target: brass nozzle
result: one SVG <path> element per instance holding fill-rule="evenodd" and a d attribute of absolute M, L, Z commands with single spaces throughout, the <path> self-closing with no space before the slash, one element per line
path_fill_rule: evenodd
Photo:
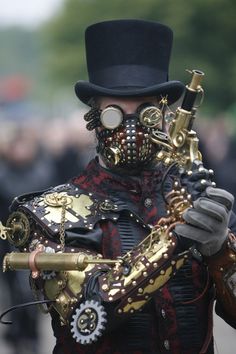
<path fill-rule="evenodd" d="M 189 90 L 193 91 L 197 91 L 201 90 L 201 82 L 205 74 L 201 71 L 197 70 L 190 70 L 192 71 L 188 71 L 192 74 L 192 79 L 189 85 L 187 86 Z"/>

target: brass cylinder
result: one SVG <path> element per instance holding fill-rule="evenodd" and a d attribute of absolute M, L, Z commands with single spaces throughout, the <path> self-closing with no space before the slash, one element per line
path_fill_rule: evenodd
<path fill-rule="evenodd" d="M 40 271 L 65 271 L 76 270 L 83 271 L 90 264 L 116 264 L 119 260 L 113 260 L 94 258 L 83 253 L 50 253 L 40 252 L 35 255 L 34 262 L 35 268 Z M 30 269 L 30 253 L 22 253 L 12 252 L 5 255 L 3 262 L 4 266 L 4 270 L 17 270 Z"/>
<path fill-rule="evenodd" d="M 35 255 L 34 263 L 36 268 L 40 271 L 49 270 L 47 271 L 53 270 L 57 271 L 68 270 L 83 270 L 87 267 L 88 263 L 85 261 L 89 258 L 85 255 L 80 253 L 50 253 L 40 252 Z M 29 264 L 30 253 L 17 253 L 13 252 L 5 255 L 3 262 L 6 270 L 17 270 L 30 269 L 30 262 Z"/>
<path fill-rule="evenodd" d="M 199 91 L 199 89 L 201 86 L 201 82 L 204 76 L 204 73 L 202 71 L 196 70 L 192 70 L 192 75 L 193 73 L 192 78 L 190 84 L 187 86 L 189 90 L 194 91 Z"/>

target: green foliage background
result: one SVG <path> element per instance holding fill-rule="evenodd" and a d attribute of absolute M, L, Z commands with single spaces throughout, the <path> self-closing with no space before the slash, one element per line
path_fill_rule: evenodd
<path fill-rule="evenodd" d="M 204 71 L 206 75 L 203 84 L 205 91 L 205 100 L 202 110 L 212 116 L 222 112 L 232 112 L 235 118 L 236 112 L 236 42 L 235 38 L 236 28 L 235 16 L 236 12 L 236 0 L 230 0 L 76 0 L 64 0 L 62 7 L 48 22 L 33 30 L 14 28 L 5 29 L 0 27 L 1 54 L 0 59 L 0 78 L 12 73 L 22 73 L 29 76 L 34 85 L 32 93 L 34 97 L 48 103 L 55 102 L 60 102 L 60 96 L 71 105 L 70 97 L 77 106 L 78 101 L 73 93 L 73 87 L 75 82 L 80 79 L 87 79 L 84 40 L 84 32 L 86 27 L 93 23 L 105 20 L 125 18 L 137 18 L 158 21 L 170 26 L 174 32 L 174 43 L 170 68 L 170 79 L 176 79 L 188 83 L 189 77 L 184 69 L 198 69 Z"/>
<path fill-rule="evenodd" d="M 42 35 L 46 55 L 45 62 L 45 67 L 55 86 L 73 85 L 77 79 L 87 79 L 84 48 L 84 30 L 89 24 L 105 20 L 124 18 L 137 18 L 158 21 L 168 25 L 174 30 L 174 44 L 170 69 L 170 78 L 188 82 L 188 77 L 184 69 L 200 69 L 206 73 L 204 84 L 206 94 L 205 107 L 210 113 L 228 110 L 232 108 L 236 100 L 236 42 L 235 38 L 236 26 L 235 16 L 236 12 L 236 0 L 230 0 L 133 0 L 65 0 L 64 5 L 60 11 L 42 30 Z"/>

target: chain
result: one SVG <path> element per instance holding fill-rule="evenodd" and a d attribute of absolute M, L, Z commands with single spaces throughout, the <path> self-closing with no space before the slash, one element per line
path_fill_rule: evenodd
<path fill-rule="evenodd" d="M 65 225 L 66 217 L 65 219 L 66 213 L 67 200 L 66 196 L 64 197 L 62 197 L 62 204 L 61 219 L 59 233 L 60 237 L 61 251 L 64 252 L 65 248 Z"/>

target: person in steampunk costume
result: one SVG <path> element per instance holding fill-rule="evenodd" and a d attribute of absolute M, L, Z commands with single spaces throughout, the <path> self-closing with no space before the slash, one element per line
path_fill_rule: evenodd
<path fill-rule="evenodd" d="M 231 212 L 234 199 L 227 191 L 217 188 L 212 181 L 212 171 L 204 168 L 199 155 L 187 169 L 185 163 L 175 164 L 180 156 L 168 164 L 169 159 L 161 160 L 161 151 L 169 144 L 166 118 L 169 105 L 178 102 L 186 88 L 180 81 L 168 81 L 168 69 L 172 43 L 172 30 L 166 26 L 155 22 L 129 19 L 100 22 L 89 26 L 86 31 L 86 48 L 89 82 L 78 81 L 75 86 L 76 96 L 91 108 L 85 115 L 88 129 L 95 132 L 97 140 L 97 157 L 90 162 L 84 172 L 67 183 L 43 192 L 20 196 L 13 201 L 8 225 L 14 232 L 10 234 L 10 241 L 19 247 L 21 258 L 25 257 L 31 270 L 31 285 L 34 291 L 48 301 L 47 307 L 52 317 L 52 325 L 56 339 L 54 354 L 74 354 L 78 353 L 121 354 L 162 353 L 182 354 L 213 353 L 213 304 L 216 299 L 216 311 L 227 323 L 236 328 L 235 274 L 236 246 L 235 238 L 236 228 L 235 215 Z M 5 258 L 5 268 L 17 269 L 17 259 L 20 253 Z M 15 225 L 17 220 L 28 231 L 17 234 Z M 183 116 L 192 108 L 185 96 Z M 180 214 L 175 214 L 179 207 L 185 205 Z"/>

